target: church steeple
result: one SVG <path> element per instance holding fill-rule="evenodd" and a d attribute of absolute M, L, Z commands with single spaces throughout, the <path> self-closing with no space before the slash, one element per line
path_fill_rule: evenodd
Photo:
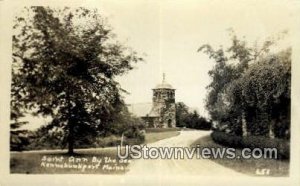
<path fill-rule="evenodd" d="M 175 90 L 171 85 L 166 82 L 166 75 L 164 72 L 163 75 L 162 83 L 157 85 L 154 89 L 171 89 Z"/>
<path fill-rule="evenodd" d="M 150 115 L 157 118 L 153 118 L 153 126 L 156 127 L 168 128 L 169 127 L 175 127 L 176 125 L 176 119 L 175 114 L 176 116 L 175 95 L 175 90 L 171 85 L 166 82 L 166 75 L 164 72 L 162 75 L 162 83 L 157 85 L 153 90 L 153 96 L 152 100 L 153 102 L 153 106 L 149 115 Z"/>

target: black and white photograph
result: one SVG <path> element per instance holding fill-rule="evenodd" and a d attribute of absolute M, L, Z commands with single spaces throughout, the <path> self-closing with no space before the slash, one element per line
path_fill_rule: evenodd
<path fill-rule="evenodd" d="M 288 185 L 299 183 L 295 178 L 299 168 L 299 134 L 296 117 L 299 88 L 295 88 L 296 50 L 294 46 L 299 44 L 295 32 L 300 5 L 298 1 L 212 0 L 152 0 L 111 0 L 79 2 L 66 1 L 62 3 L 58 1 L 22 3 L 10 3 L 0 0 L 2 32 L 6 39 L 1 40 L 1 60 L 9 60 L 1 71 L 3 78 L 0 83 L 5 90 L 1 112 L 1 126 L 1 134 L 5 134 L 4 155 L 7 160 L 7 179 L 3 185 L 21 185 L 26 178 L 31 179 L 31 185 L 40 185 L 43 181 L 33 182 L 36 177 L 49 176 L 45 185 L 73 185 L 70 178 L 66 184 L 55 180 L 67 176 L 81 180 L 76 184 L 97 181 L 93 185 L 113 185 L 109 181 L 103 182 L 96 178 L 109 177 L 118 185 L 168 185 L 176 180 L 175 185 L 199 184 L 203 178 L 203 185 L 216 181 L 220 185 L 229 184 L 236 179 L 248 180 L 263 185 Z M 95 176 L 90 181 L 85 175 Z M 8 14 L 4 18 L 6 6 Z M 18 181 L 14 176 L 22 178 Z"/>

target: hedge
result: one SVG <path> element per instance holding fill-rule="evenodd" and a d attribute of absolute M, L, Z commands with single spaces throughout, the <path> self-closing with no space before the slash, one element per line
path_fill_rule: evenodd
<path fill-rule="evenodd" d="M 262 136 L 248 136 L 244 137 L 226 133 L 224 132 L 217 131 L 213 131 L 211 134 L 212 139 L 217 143 L 223 145 L 236 148 L 248 148 L 252 149 L 257 148 L 277 148 L 278 152 L 278 159 L 289 159 L 290 153 L 290 145 L 289 141 L 282 139 L 272 139 Z"/>

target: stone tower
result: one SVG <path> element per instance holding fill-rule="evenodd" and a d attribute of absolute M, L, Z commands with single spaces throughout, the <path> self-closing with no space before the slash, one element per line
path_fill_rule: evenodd
<path fill-rule="evenodd" d="M 165 74 L 163 74 L 163 79 L 162 83 L 157 85 L 153 90 L 152 108 L 150 114 L 150 115 L 155 116 L 156 116 L 153 120 L 153 127 L 161 128 L 165 128 L 176 127 L 176 121 L 175 114 L 176 110 L 175 105 L 175 90 L 170 84 L 166 83 L 165 78 Z"/>

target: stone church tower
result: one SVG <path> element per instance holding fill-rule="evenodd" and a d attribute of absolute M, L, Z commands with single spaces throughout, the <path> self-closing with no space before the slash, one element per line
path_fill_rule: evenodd
<path fill-rule="evenodd" d="M 152 108 L 148 116 L 152 118 L 150 123 L 150 127 L 161 128 L 165 128 L 176 127 L 176 120 L 175 115 L 176 111 L 175 102 L 175 90 L 170 84 L 166 83 L 165 78 L 165 74 L 163 74 L 163 79 L 162 83 L 157 85 L 153 90 L 152 107 Z"/>

